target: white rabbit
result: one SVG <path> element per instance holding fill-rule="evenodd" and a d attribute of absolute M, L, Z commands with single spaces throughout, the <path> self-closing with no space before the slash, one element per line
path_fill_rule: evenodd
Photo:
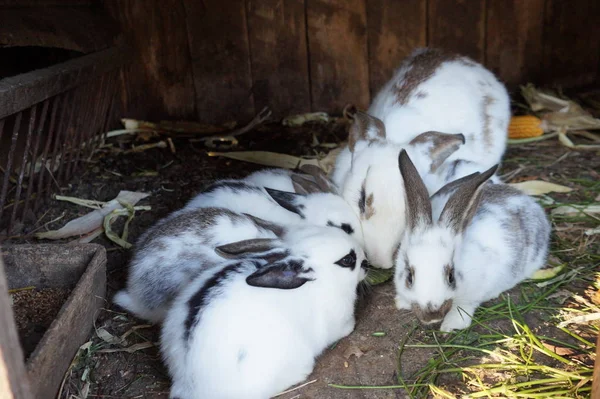
<path fill-rule="evenodd" d="M 365 243 L 365 249 L 370 261 L 374 266 L 382 268 L 391 268 L 393 264 L 392 256 L 402 236 L 405 224 L 404 193 L 404 184 L 398 168 L 398 155 L 403 147 L 386 141 L 386 130 L 381 120 L 358 111 L 350 128 L 348 146 L 350 164 L 345 163 L 348 159 L 336 161 L 333 177 L 338 186 L 343 197 L 360 217 Z M 447 134 L 436 132 L 426 132 L 413 139 L 405 148 L 417 162 L 419 171 L 427 180 L 433 175 L 444 161 L 464 143 L 464 136 L 460 134 Z M 431 178 L 436 181 L 436 177 Z"/>
<path fill-rule="evenodd" d="M 234 213 L 226 209 L 212 208 L 205 208 L 185 211 L 177 211 L 157 223 L 143 234 L 137 242 L 129 268 L 127 288 L 117 293 L 114 298 L 115 303 L 139 317 L 154 322 L 162 321 L 172 300 L 180 291 L 182 287 L 203 270 L 208 269 L 223 262 L 223 258 L 214 252 L 214 248 L 232 242 L 256 238 L 274 238 L 282 231 L 281 227 L 273 225 L 252 216 Z"/>
<path fill-rule="evenodd" d="M 263 172 L 259 175 L 254 174 L 243 180 L 221 180 L 209 186 L 189 202 L 184 209 L 195 209 L 203 207 L 222 207 L 237 213 L 246 213 L 271 222 L 284 225 L 307 224 L 338 227 L 354 237 L 360 242 L 364 243 L 361 224 L 358 215 L 348 203 L 341 196 L 337 195 L 337 189 L 329 180 L 321 169 L 315 166 L 307 165 L 302 169 L 312 174 L 308 175 L 293 173 L 287 173 L 270 170 Z M 269 186 L 283 187 L 286 179 L 293 188 L 292 192 L 280 191 Z M 258 186 L 249 182 L 259 182 L 264 186 Z"/>
<path fill-rule="evenodd" d="M 545 263 L 549 244 L 550 225 L 543 209 L 534 199 L 507 185 L 488 182 L 498 166 L 493 167 L 483 173 L 478 172 L 448 184 L 430 198 L 416 168 L 404 150 L 399 157 L 399 167 L 406 183 L 407 227 L 395 258 L 396 306 L 401 309 L 412 309 L 420 321 L 426 325 L 441 322 L 441 330 L 446 332 L 470 326 L 473 314 L 480 304 L 497 296 L 530 276 Z"/>
<path fill-rule="evenodd" d="M 253 240 L 235 243 L 217 249 L 220 253 L 234 257 L 253 251 L 258 258 L 229 262 L 218 269 L 202 272 L 176 299 L 166 318 L 161 335 L 161 349 L 172 379 L 171 398 L 186 399 L 266 399 L 305 379 L 313 369 L 315 357 L 331 344 L 349 334 L 355 328 L 354 308 L 358 283 L 364 278 L 367 264 L 363 250 L 356 241 L 338 229 L 328 227 L 301 226 L 288 229 L 282 240 Z M 276 251 L 290 249 L 289 256 L 274 262 L 260 258 L 260 251 Z"/>
<path fill-rule="evenodd" d="M 292 181 L 292 176 L 296 174 L 293 171 L 285 169 L 264 169 L 253 173 L 242 179 L 246 183 L 262 187 L 266 187 L 282 191 L 291 192 L 295 192 L 295 187 Z"/>
<path fill-rule="evenodd" d="M 369 109 L 368 113 L 382 120 L 386 128 L 388 141 L 402 145 L 407 144 L 422 132 L 431 131 L 438 131 L 446 133 L 462 133 L 465 137 L 465 145 L 449 157 L 446 163 L 437 173 L 448 182 L 476 171 L 482 172 L 499 163 L 506 147 L 507 139 L 507 129 L 510 119 L 510 99 L 505 87 L 492 73 L 480 64 L 467 57 L 435 49 L 425 48 L 415 50 L 401 65 L 392 78 L 378 93 Z M 429 187 L 430 194 L 442 186 L 433 188 Z"/>

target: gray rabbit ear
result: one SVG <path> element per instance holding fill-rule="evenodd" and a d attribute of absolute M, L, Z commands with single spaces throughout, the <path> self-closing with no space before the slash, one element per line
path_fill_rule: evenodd
<path fill-rule="evenodd" d="M 220 256 L 227 259 L 235 259 L 246 256 L 268 252 L 280 247 L 281 245 L 280 241 L 276 239 L 262 238 L 244 240 L 220 246 L 215 248 L 215 252 Z"/>
<path fill-rule="evenodd" d="M 337 194 L 337 188 L 334 183 L 330 180 L 324 170 L 319 167 L 315 165 L 309 164 L 305 164 L 300 167 L 301 171 L 313 177 L 315 181 L 321 192 Z"/>
<path fill-rule="evenodd" d="M 410 230 L 414 230 L 420 226 L 432 225 L 432 208 L 427 189 L 416 168 L 405 150 L 401 150 L 399 157 L 399 169 L 404 181 L 404 186 L 406 201 L 406 208 L 407 226 Z"/>
<path fill-rule="evenodd" d="M 379 119 L 361 111 L 357 111 L 354 117 L 353 123 L 350 127 L 348 141 L 348 146 L 351 152 L 353 153 L 357 142 L 362 140 L 373 141 L 382 141 L 386 139 L 386 132 L 384 123 Z"/>
<path fill-rule="evenodd" d="M 440 215 L 440 222 L 448 226 L 457 234 L 461 234 L 470 223 L 476 213 L 478 207 L 481 200 L 482 189 L 484 185 L 494 174 L 498 168 L 498 164 L 482 173 L 475 173 L 459 180 L 462 182 L 457 185 L 455 182 L 449 183 L 454 185 L 454 191 L 446 203 Z M 446 190 L 445 186 L 439 191 Z"/>
<path fill-rule="evenodd" d="M 451 134 L 434 131 L 429 131 L 419 135 L 412 140 L 411 140 L 409 144 L 416 147 L 423 145 L 427 156 L 431 159 L 431 163 L 430 172 L 435 172 L 443 163 L 446 159 L 460 148 L 465 142 L 465 138 L 463 134 Z"/>
<path fill-rule="evenodd" d="M 290 289 L 295 289 L 314 279 L 311 275 L 312 269 L 304 269 L 302 261 L 296 260 L 285 262 L 277 262 L 260 268 L 255 272 L 246 278 L 247 285 L 263 288 Z"/>
<path fill-rule="evenodd" d="M 292 183 L 296 194 L 305 195 L 316 193 L 320 193 L 321 189 L 320 188 L 315 181 L 311 180 L 310 176 L 306 176 L 298 174 L 293 174 L 291 177 Z"/>
<path fill-rule="evenodd" d="M 304 219 L 305 217 L 303 213 L 304 205 L 300 203 L 304 196 L 300 194 L 287 192 L 264 187 L 265 189 L 270 196 L 282 207 L 289 211 L 297 214 Z"/>
<path fill-rule="evenodd" d="M 258 226 L 264 229 L 272 231 L 277 237 L 282 237 L 285 232 L 285 228 L 283 226 L 275 224 L 258 217 L 245 213 L 243 214 L 249 218 Z"/>

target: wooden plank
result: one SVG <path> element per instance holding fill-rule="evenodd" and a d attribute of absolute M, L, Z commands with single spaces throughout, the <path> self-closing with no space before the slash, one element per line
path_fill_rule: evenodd
<path fill-rule="evenodd" d="M 97 51 L 107 48 L 112 45 L 117 34 L 117 27 L 102 10 L 95 10 L 85 7 L 42 7 L 38 8 L 13 8 L 3 9 L 0 13 L 0 46 L 35 46 L 63 48 L 88 53 Z"/>
<path fill-rule="evenodd" d="M 530 0 L 526 1 L 514 0 L 488 0 L 487 7 L 486 58 L 486 65 L 502 79 L 511 88 L 516 88 L 520 84 L 524 84 L 528 82 L 538 83 L 539 75 L 541 71 L 542 43 L 544 0 Z"/>
<path fill-rule="evenodd" d="M 368 35 L 370 88 L 372 97 L 390 79 L 394 71 L 399 65 L 402 59 L 409 55 L 415 48 L 426 46 L 427 24 L 427 0 L 408 0 L 404 1 L 388 0 L 367 0 L 367 17 Z"/>
<path fill-rule="evenodd" d="M 440 48 L 468 56 L 479 62 L 484 62 L 485 30 L 485 1 L 475 0 L 429 0 L 428 31 L 428 46 Z"/>
<path fill-rule="evenodd" d="M 0 255 L 0 397 L 8 399 L 27 399 L 32 397 L 23 360 L 23 355 L 14 321 L 12 307 L 9 301 L 8 288 L 7 282 L 5 276 L 2 258 Z"/>
<path fill-rule="evenodd" d="M 364 0 L 317 0 L 308 2 L 307 13 L 308 35 L 312 104 L 312 109 L 316 111 L 326 111 L 340 114 L 346 103 L 352 103 L 363 109 L 367 108 L 370 100 L 367 52 L 366 17 L 366 9 Z"/>
<path fill-rule="evenodd" d="M 195 113 L 195 93 L 187 37 L 185 10 L 180 0 L 147 0 L 141 1 L 129 0 L 125 1 L 111 0 L 103 3 L 110 13 L 118 22 L 124 37 L 134 50 L 134 60 L 123 72 L 121 76 L 123 90 L 118 107 L 127 117 L 155 120 L 165 118 L 192 118 Z"/>
<path fill-rule="evenodd" d="M 600 14 L 600 2 L 596 0 L 579 0 L 575 2 L 560 0 L 547 0 L 545 12 L 543 66 L 544 83 L 555 84 L 565 87 L 584 85 L 595 81 L 598 76 L 598 70 L 600 62 Z"/>
<path fill-rule="evenodd" d="M 310 87 L 309 83 L 306 38 L 305 7 L 304 0 L 273 0 L 255 1 L 249 0 L 247 4 L 249 37 L 255 109 L 259 110 L 268 105 L 273 110 L 273 117 L 278 118 L 291 114 L 310 111 Z"/>
<path fill-rule="evenodd" d="M 40 70 L 30 72 L 0 80 L 0 119 L 28 108 L 33 105 L 70 89 L 99 76 L 104 73 L 115 69 L 127 61 L 128 50 L 124 47 L 114 47 L 112 48 L 78 58 Z"/>
<path fill-rule="evenodd" d="M 251 91 L 252 85 L 251 70 L 245 4 L 245 0 L 229 0 L 225 8 L 223 0 L 206 0 L 201 2 L 194 0 L 184 0 L 191 57 L 193 66 L 198 118 L 202 121 L 210 123 L 218 123 L 230 120 L 246 120 L 254 115 L 254 104 Z"/>

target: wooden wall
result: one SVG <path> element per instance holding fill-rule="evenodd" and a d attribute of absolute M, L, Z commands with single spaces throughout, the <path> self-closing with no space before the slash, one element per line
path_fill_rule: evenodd
<path fill-rule="evenodd" d="M 249 119 L 265 105 L 270 105 L 276 117 L 301 112 L 321 110 L 339 113 L 345 104 L 352 102 L 366 109 L 374 94 L 390 76 L 402 58 L 419 46 L 436 46 L 466 54 L 488 66 L 512 88 L 527 82 L 573 86 L 590 84 L 598 81 L 600 65 L 600 0 L 195 0 L 107 0 L 103 3 L 120 24 L 125 39 L 134 44 L 138 60 L 122 76 L 124 88 L 121 99 L 125 115 L 152 119 L 169 118 L 192 118 L 207 122 L 242 121 Z"/>

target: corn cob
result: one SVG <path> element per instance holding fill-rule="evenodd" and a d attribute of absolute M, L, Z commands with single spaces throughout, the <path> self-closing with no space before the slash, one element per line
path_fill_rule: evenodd
<path fill-rule="evenodd" d="M 540 136 L 545 132 L 541 126 L 542 121 L 538 118 L 532 115 L 526 115 L 522 116 L 512 116 L 508 129 L 508 135 L 510 139 L 520 139 Z"/>

